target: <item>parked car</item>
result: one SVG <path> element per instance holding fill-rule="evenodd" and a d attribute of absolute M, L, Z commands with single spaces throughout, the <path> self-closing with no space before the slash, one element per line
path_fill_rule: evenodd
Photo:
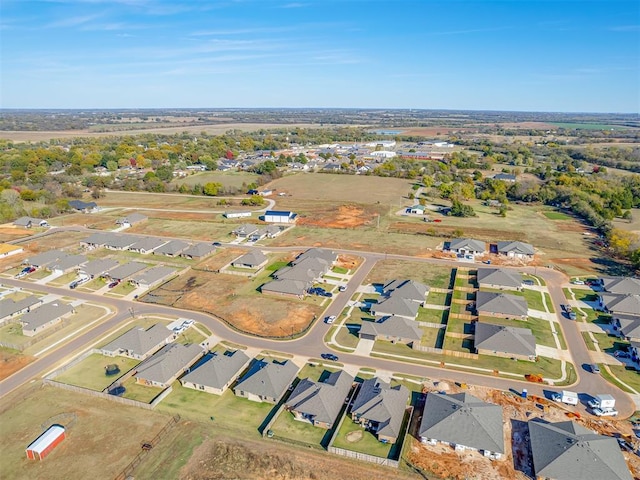
<path fill-rule="evenodd" d="M 108 285 L 108 288 L 113 288 L 117 286 L 120 282 L 121 281 L 117 280 L 112 282 Z"/>
<path fill-rule="evenodd" d="M 347 290 L 347 286 L 346 285 L 342 285 L 339 287 L 339 291 L 342 292 L 346 291 Z"/>
<path fill-rule="evenodd" d="M 211 244 L 215 247 L 220 247 L 223 245 L 219 242 L 214 242 Z"/>
<path fill-rule="evenodd" d="M 550 399 L 555 402 L 559 402 L 562 400 L 562 396 L 560 393 L 556 392 L 552 392 L 550 396 Z"/>
<path fill-rule="evenodd" d="M 333 293 L 332 292 L 328 292 L 324 291 L 320 294 L 325 297 L 331 298 L 333 297 Z"/>
<path fill-rule="evenodd" d="M 618 411 L 613 409 L 609 409 L 593 408 L 592 413 L 597 416 L 616 416 L 618 415 Z"/>
<path fill-rule="evenodd" d="M 526 279 L 528 280 L 523 280 L 522 284 L 530 286 L 534 285 L 534 281 L 532 280 L 530 280 Z"/>
<path fill-rule="evenodd" d="M 591 364 L 590 368 L 592 373 L 596 374 L 600 374 L 601 373 L 598 365 L 594 363 L 595 364 Z"/>
<path fill-rule="evenodd" d="M 326 353 L 324 353 L 320 355 L 323 359 L 332 361 L 336 361 L 338 360 L 338 356 L 334 355 L 336 354 Z"/>
<path fill-rule="evenodd" d="M 573 280 L 569 283 L 576 285 L 585 285 L 585 282 L 581 280 L 577 279 Z"/>
<path fill-rule="evenodd" d="M 614 354 L 614 357 L 619 358 L 629 358 L 630 356 L 630 354 L 626 351 L 621 350 L 617 350 Z"/>
<path fill-rule="evenodd" d="M 36 267 L 31 266 L 31 267 L 26 268 L 26 272 L 28 273 L 32 273 L 36 271 L 37 270 Z"/>
<path fill-rule="evenodd" d="M 80 284 L 76 281 L 73 281 L 75 282 L 70 283 L 69 287 L 70 289 L 74 289 Z"/>
<path fill-rule="evenodd" d="M 330 324 L 334 323 L 337 317 L 334 315 L 330 315 L 332 316 L 327 316 L 325 319 L 325 323 Z"/>
<path fill-rule="evenodd" d="M 577 316 L 575 312 L 572 311 L 568 313 L 568 316 L 570 320 L 576 320 L 577 318 Z"/>

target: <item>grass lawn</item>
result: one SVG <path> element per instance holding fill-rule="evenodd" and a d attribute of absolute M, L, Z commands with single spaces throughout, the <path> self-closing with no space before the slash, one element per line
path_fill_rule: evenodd
<path fill-rule="evenodd" d="M 124 296 L 134 291 L 136 287 L 128 282 L 129 281 L 123 281 L 115 287 L 111 289 L 110 293 L 114 295 Z"/>
<path fill-rule="evenodd" d="M 418 311 L 418 315 L 416 319 L 419 322 L 426 322 L 442 324 L 446 324 L 449 312 L 446 310 L 441 310 L 429 309 L 420 307 Z"/>
<path fill-rule="evenodd" d="M 172 392 L 157 406 L 156 410 L 180 415 L 184 418 L 190 418 L 197 421 L 209 423 L 215 426 L 219 426 L 249 435 L 260 436 L 258 429 L 266 418 L 275 407 L 273 404 L 255 402 L 235 396 L 230 388 L 220 396 L 182 387 L 179 382 L 174 382 Z"/>
<path fill-rule="evenodd" d="M 334 368 L 322 365 L 307 364 L 298 372 L 297 377 L 301 379 L 308 378 L 313 381 L 317 381 L 331 373 L 335 372 L 339 370 L 338 368 Z"/>
<path fill-rule="evenodd" d="M 356 348 L 359 341 L 358 333 L 359 331 L 359 324 L 348 323 L 343 326 L 339 328 L 338 333 L 335 339 L 338 344 L 344 347 L 351 348 Z"/>
<path fill-rule="evenodd" d="M 51 274 L 51 272 L 41 268 L 30 274 L 26 277 L 25 278 L 29 280 L 40 280 L 44 278 L 45 278 Z"/>
<path fill-rule="evenodd" d="M 451 293 L 435 292 L 432 291 L 428 293 L 426 304 L 448 306 L 451 302 Z"/>
<path fill-rule="evenodd" d="M 289 263 L 290 262 L 282 261 L 277 261 L 270 264 L 265 267 L 265 270 L 269 272 L 274 272 L 288 265 Z"/>
<path fill-rule="evenodd" d="M 523 293 L 528 305 L 528 308 L 541 311 L 546 311 L 543 304 L 542 299 L 542 293 L 534 290 L 524 289 Z"/>
<path fill-rule="evenodd" d="M 553 302 L 548 292 L 543 292 L 546 302 L 546 304 L 547 308 L 550 313 L 555 313 L 555 308 L 553 304 Z"/>
<path fill-rule="evenodd" d="M 637 392 L 640 392 L 640 373 L 631 367 L 621 366 L 611 366 L 607 366 L 615 376 Z M 612 379 L 605 368 L 601 368 L 601 374 L 609 381 L 620 386 L 624 391 L 629 391 L 629 389 Z"/>
<path fill-rule="evenodd" d="M 447 324 L 447 332 L 471 334 L 471 321 L 457 318 L 450 317 Z"/>
<path fill-rule="evenodd" d="M 441 328 L 435 328 L 423 327 L 421 329 L 423 333 L 421 340 L 421 345 L 426 347 L 441 348 L 444 340 L 445 329 Z"/>
<path fill-rule="evenodd" d="M 601 350 L 606 352 L 612 354 L 617 350 L 627 349 L 629 347 L 630 343 L 617 337 L 613 335 L 609 335 L 605 333 L 594 333 L 593 335 L 597 342 L 600 349 Z"/>
<path fill-rule="evenodd" d="M 550 324 L 547 320 L 539 319 L 530 316 L 529 319 L 525 321 L 505 319 L 496 317 L 492 317 L 489 319 L 482 318 L 481 321 L 502 325 L 511 326 L 519 328 L 525 328 L 530 329 L 536 338 L 537 344 L 543 345 L 551 347 L 556 347 Z"/>
<path fill-rule="evenodd" d="M 338 266 L 334 266 L 331 270 L 333 272 L 337 274 L 346 274 L 350 271 L 346 268 Z"/>
<path fill-rule="evenodd" d="M 204 325 L 200 323 L 196 323 L 195 325 L 198 329 L 199 330 L 208 336 L 211 336 L 212 334 L 212 333 L 209 328 L 208 328 Z"/>
<path fill-rule="evenodd" d="M 119 377 L 140 363 L 138 360 L 122 357 L 108 357 L 97 353 L 89 356 L 81 362 L 80 362 L 54 379 L 59 382 L 78 386 L 97 391 L 102 391 Z M 121 372 L 115 375 L 109 376 L 105 375 L 105 367 L 110 364 L 117 364 Z"/>
<path fill-rule="evenodd" d="M 179 335 L 176 342 L 184 345 L 193 344 L 199 344 L 207 338 L 199 332 L 192 328 L 189 328 Z"/>
<path fill-rule="evenodd" d="M 596 351 L 595 345 L 594 344 L 588 332 L 581 332 L 584 340 L 587 347 L 590 351 Z"/>
<path fill-rule="evenodd" d="M 560 212 L 554 211 L 546 211 L 542 213 L 545 217 L 551 220 L 570 220 L 573 218 L 572 217 L 566 214 Z"/>
<path fill-rule="evenodd" d="M 385 283 L 394 278 L 407 278 L 422 282 L 430 287 L 441 288 L 452 288 L 453 284 L 453 271 L 450 267 L 439 266 L 418 262 L 395 260 L 378 261 L 363 283 Z M 431 293 L 427 298 L 430 298 Z"/>
<path fill-rule="evenodd" d="M 275 437 L 281 437 L 295 441 L 319 447 L 321 446 L 323 438 L 327 435 L 327 430 L 314 426 L 310 423 L 296 420 L 291 412 L 283 410 L 278 417 L 270 429 L 274 434 Z"/>
<path fill-rule="evenodd" d="M 364 430 L 360 425 L 353 422 L 349 415 L 345 415 L 344 419 L 337 434 L 334 439 L 333 444 L 334 447 L 341 448 L 384 458 L 388 458 L 392 448 L 392 444 L 385 444 L 381 442 L 372 434 Z M 354 442 L 347 440 L 347 435 L 352 432 L 359 431 L 363 433 L 362 438 Z"/>
<path fill-rule="evenodd" d="M 241 188 L 243 184 L 249 184 L 255 182 L 259 175 L 247 172 L 231 171 L 226 172 L 218 171 L 207 171 L 190 175 L 172 180 L 171 184 L 179 185 L 184 184 L 192 187 L 197 184 L 203 185 L 207 183 L 220 183 L 226 187 Z M 221 209 L 225 207 L 213 207 L 214 203 L 219 199 L 213 198 L 211 201 L 211 208 L 216 208 Z"/>
<path fill-rule="evenodd" d="M 533 280 L 534 284 L 544 286 L 546 286 L 546 283 L 544 279 L 538 276 L 523 273 L 522 276 L 523 280 Z"/>
<path fill-rule="evenodd" d="M 126 389 L 122 397 L 127 398 L 144 403 L 149 403 L 164 390 L 162 388 L 146 386 L 137 384 L 135 378 L 131 377 L 121 384 Z"/>
<path fill-rule="evenodd" d="M 64 286 L 69 284 L 73 281 L 79 276 L 76 272 L 71 272 L 56 278 L 48 283 L 49 284 L 53 286 Z M 49 274 L 51 273 L 50 271 Z"/>

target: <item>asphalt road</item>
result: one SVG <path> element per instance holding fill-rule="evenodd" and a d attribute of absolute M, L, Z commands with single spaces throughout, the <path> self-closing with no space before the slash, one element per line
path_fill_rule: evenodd
<path fill-rule="evenodd" d="M 0 397 L 29 381 L 53 369 L 59 362 L 94 343 L 118 325 L 131 319 L 131 310 L 137 316 L 156 314 L 174 315 L 191 318 L 205 325 L 217 336 L 223 339 L 250 347 L 279 351 L 311 358 L 317 358 L 328 350 L 324 342 L 324 336 L 330 327 L 323 322 L 326 315 L 339 315 L 353 294 L 379 260 L 388 259 L 408 260 L 450 266 L 460 266 L 456 261 L 335 249 L 336 252 L 357 255 L 365 260 L 350 281 L 345 292 L 338 293 L 329 307 L 304 336 L 290 340 L 269 340 L 243 334 L 231 329 L 223 322 L 208 314 L 169 307 L 110 298 L 88 293 L 73 292 L 74 297 L 107 305 L 115 311 L 116 315 L 48 353 L 0 383 Z M 608 393 L 615 396 L 620 416 L 630 416 L 635 410 L 635 404 L 629 395 L 606 381 L 601 376 L 585 371 L 582 366 L 592 363 L 590 355 L 575 321 L 563 318 L 559 306 L 566 301 L 561 287 L 568 282 L 566 276 L 560 272 L 540 267 L 512 267 L 518 270 L 536 274 L 546 281 L 562 330 L 576 367 L 578 380 L 574 385 L 557 388 L 521 381 L 463 372 L 450 369 L 415 365 L 389 359 L 365 357 L 339 352 L 339 362 L 422 377 L 450 380 L 505 390 L 521 391 L 525 387 L 530 394 L 542 396 L 552 391 L 567 389 L 590 395 Z M 34 284 L 30 282 L 12 279 L 1 279 L 0 283 L 66 296 L 70 293 L 68 289 Z M 264 251 L 300 251 L 306 247 L 257 247 Z M 454 363 L 454 358 L 445 358 L 450 363 Z M 77 226 L 68 229 L 78 231 Z"/>

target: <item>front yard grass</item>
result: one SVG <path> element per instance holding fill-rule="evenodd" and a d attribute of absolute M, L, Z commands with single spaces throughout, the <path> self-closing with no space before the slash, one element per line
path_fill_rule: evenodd
<path fill-rule="evenodd" d="M 138 360 L 125 357 L 110 357 L 95 353 L 86 358 L 82 361 L 53 379 L 58 382 L 78 386 L 97 391 L 102 391 L 117 379 L 140 363 Z M 120 370 L 118 374 L 110 376 L 105 375 L 105 367 L 111 364 L 117 364 Z"/>
<path fill-rule="evenodd" d="M 613 379 L 606 370 L 606 368 L 601 368 L 601 374 L 610 382 L 619 385 L 621 389 L 631 393 L 640 392 L 640 372 L 631 367 L 627 367 L 623 365 L 617 366 L 608 365 L 608 367 L 616 378 L 623 382 L 630 387 L 635 390 L 635 392 L 631 392 L 628 388 Z"/>
<path fill-rule="evenodd" d="M 523 293 L 525 298 L 527 302 L 528 308 L 540 311 L 546 311 L 543 304 L 542 299 L 542 293 L 538 291 L 534 290 L 524 289 Z"/>
<path fill-rule="evenodd" d="M 195 344 L 199 344 L 204 341 L 206 337 L 196 330 L 192 328 L 189 328 L 182 333 L 177 337 L 176 342 L 184 345 Z"/>
<path fill-rule="evenodd" d="M 549 321 L 532 317 L 529 317 L 528 320 L 519 320 L 507 319 L 496 317 L 482 317 L 480 320 L 487 323 L 530 329 L 535 337 L 538 344 L 556 348 L 556 344 L 554 338 Z"/>
<path fill-rule="evenodd" d="M 590 332 L 581 332 L 586 345 L 589 351 L 596 351 L 596 349 L 594 344 L 589 333 Z"/>
<path fill-rule="evenodd" d="M 630 343 L 614 335 L 610 335 L 606 333 L 592 333 L 601 351 L 612 354 L 617 350 L 625 350 L 629 347 Z"/>
<path fill-rule="evenodd" d="M 344 347 L 351 348 L 356 348 L 360 339 L 358 334 L 360 327 L 358 324 L 349 323 L 345 323 L 343 326 L 339 327 L 338 332 L 335 339 L 338 344 Z"/>

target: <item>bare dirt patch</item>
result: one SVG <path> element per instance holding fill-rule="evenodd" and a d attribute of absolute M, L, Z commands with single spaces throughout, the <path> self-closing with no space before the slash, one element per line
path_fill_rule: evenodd
<path fill-rule="evenodd" d="M 316 215 L 299 219 L 299 224 L 306 225 L 329 228 L 356 228 L 361 226 L 370 225 L 375 217 L 371 212 L 366 213 L 364 208 L 354 205 L 343 205 L 335 209 L 330 209 L 326 215 Z"/>
<path fill-rule="evenodd" d="M 33 232 L 29 230 L 17 227 L 7 226 L 0 226 L 0 242 L 5 242 L 28 236 L 32 234 Z"/>
<path fill-rule="evenodd" d="M 5 349 L 0 349 L 0 380 L 5 379 L 35 360 L 35 357 L 13 353 Z"/>

